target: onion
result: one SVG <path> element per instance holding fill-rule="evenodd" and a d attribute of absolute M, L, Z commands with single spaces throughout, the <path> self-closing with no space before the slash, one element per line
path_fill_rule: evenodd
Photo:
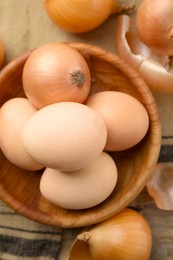
<path fill-rule="evenodd" d="M 140 39 L 148 46 L 152 49 L 159 54 L 165 55 L 169 55 L 169 56 L 173 55 L 173 1 L 171 0 L 144 0 L 139 7 L 136 18 L 136 26 L 138 33 Z"/>
<path fill-rule="evenodd" d="M 66 101 L 71 101 L 76 102 L 83 103 L 87 97 L 90 89 L 90 73 L 89 68 L 85 60 L 79 52 L 65 44 L 61 43 L 48 43 L 34 50 L 26 62 L 23 71 L 23 78 L 22 76 L 24 92 L 30 101 L 35 107 L 39 109 L 43 107 L 57 102 Z"/>
<path fill-rule="evenodd" d="M 72 0 L 44 0 L 44 6 L 47 13 L 53 22 L 61 27 L 67 31 L 75 33 L 80 33 L 87 32 L 96 28 L 106 21 L 111 15 L 119 13 L 123 11 L 131 10 L 134 6 L 134 3 L 124 4 L 120 3 L 116 0 L 104 0 L 100 1 L 96 0 L 84 0 L 80 1 Z"/>
<path fill-rule="evenodd" d="M 151 252 L 152 244 L 152 236 L 150 227 L 146 219 L 140 214 L 136 211 L 128 208 L 126 208 L 115 215 L 92 227 L 88 228 L 80 234 L 78 235 L 71 248 L 69 256 L 66 260 L 128 260 L 126 259 L 135 260 L 148 260 Z"/>

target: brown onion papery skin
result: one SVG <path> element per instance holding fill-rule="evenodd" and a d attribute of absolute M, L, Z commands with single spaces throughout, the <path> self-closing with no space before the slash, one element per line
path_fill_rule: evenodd
<path fill-rule="evenodd" d="M 47 12 L 52 21 L 66 30 L 70 32 L 77 33 L 86 32 L 91 30 L 97 27 L 105 21 L 111 14 L 114 10 L 118 4 L 116 2 L 118 1 L 108 0 L 101 1 L 91 0 L 76 1 L 72 0 L 45 0 L 44 5 Z"/>
<path fill-rule="evenodd" d="M 30 101 L 35 107 L 39 109 L 43 107 L 57 102 L 68 101 L 83 103 L 87 97 L 90 90 L 90 71 L 88 66 L 85 60 L 79 52 L 65 44 L 61 43 L 48 43 L 34 50 L 26 62 L 23 71 L 23 78 L 22 76 L 24 92 Z M 75 80 L 75 76 L 71 76 L 76 72 L 80 72 L 84 74 L 84 78 L 81 84 L 77 85 Z"/>
<path fill-rule="evenodd" d="M 158 163 L 155 168 L 152 175 L 146 185 L 148 192 L 150 195 L 154 200 L 156 205 L 159 209 L 166 210 L 173 210 L 173 191 L 172 193 L 173 187 L 173 163 L 169 162 L 171 163 Z"/>
<path fill-rule="evenodd" d="M 152 49 L 159 54 L 164 55 L 169 55 L 169 56 L 173 55 L 173 1 L 171 0 L 144 0 L 139 7 L 136 17 L 136 28 L 140 39 L 148 46 Z"/>
<path fill-rule="evenodd" d="M 134 210 L 129 208 L 126 208 L 117 214 L 99 223 L 92 227 L 88 228 L 82 233 L 78 235 L 72 246 L 68 260 L 140 260 L 148 260 L 151 252 L 152 244 L 152 236 L 150 227 L 145 218 L 141 214 Z"/>
<path fill-rule="evenodd" d="M 2 41 L 0 41 L 0 69 L 2 67 L 4 59 L 4 47 Z"/>
<path fill-rule="evenodd" d="M 132 9 L 134 7 L 134 3 L 123 4 L 121 1 L 115 0 L 87 0 L 78 1 L 74 0 L 44 0 L 44 6 L 47 13 L 53 22 L 58 25 L 65 30 L 70 32 L 77 33 L 81 33 L 90 31 L 96 28 L 106 21 L 111 15 Z"/>

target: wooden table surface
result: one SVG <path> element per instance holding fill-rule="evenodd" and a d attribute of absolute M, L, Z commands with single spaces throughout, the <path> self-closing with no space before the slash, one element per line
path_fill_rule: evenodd
<path fill-rule="evenodd" d="M 4 43 L 6 55 L 5 58 L 5 64 L 16 58 L 19 55 L 31 49 L 39 46 L 45 43 L 56 41 L 60 42 L 75 41 L 90 43 L 106 48 L 116 53 L 115 44 L 115 30 L 116 16 L 110 17 L 105 23 L 95 30 L 91 32 L 83 34 L 74 34 L 66 32 L 52 23 L 46 13 L 43 6 L 43 0 L 24 0 L 20 1 L 12 0 L 0 0 L 0 37 Z M 131 205 L 140 211 L 145 216 L 149 223 L 152 230 L 153 240 L 153 245 L 150 259 L 155 260 L 173 260 L 173 211 L 167 211 L 161 210 L 156 207 L 154 202 L 145 189 Z M 173 129 L 172 114 L 173 109 L 172 94 L 154 93 L 158 106 L 160 114 L 163 134 L 162 147 L 165 153 L 159 157 L 162 162 L 171 161 L 170 152 L 167 156 L 165 151 L 169 151 L 172 144 Z M 134 20 L 136 10 L 142 0 L 135 0 L 136 7 L 130 14 Z"/>

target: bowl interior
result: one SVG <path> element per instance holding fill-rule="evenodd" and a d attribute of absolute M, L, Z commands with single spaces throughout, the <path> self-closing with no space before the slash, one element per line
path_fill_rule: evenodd
<path fill-rule="evenodd" d="M 140 77 L 136 71 L 114 54 L 104 49 L 92 45 L 81 43 L 66 43 L 78 50 L 84 57 L 89 65 L 92 77 L 92 87 L 91 92 L 95 92 L 105 90 L 114 90 L 127 93 L 137 98 L 144 105 L 148 112 L 150 120 L 150 126 L 147 134 L 143 140 L 137 145 L 132 148 L 122 152 L 110 153 L 117 165 L 118 169 L 118 182 L 115 189 L 109 197 L 102 203 L 92 208 L 83 210 L 68 210 L 55 206 L 42 197 L 39 190 L 39 184 L 42 171 L 34 172 L 27 171 L 20 169 L 9 162 L 0 151 L 0 163 L 1 167 L 0 174 L 0 198 L 16 211 L 25 216 L 31 219 L 42 223 L 64 227 L 77 227 L 91 225 L 99 222 L 117 213 L 129 204 L 141 191 L 144 187 L 154 168 L 157 162 L 159 154 L 161 141 L 161 134 L 159 117 L 155 101 L 145 82 Z M 24 64 L 32 51 L 22 55 L 7 65 L 0 73 L 0 106 L 6 101 L 11 98 L 20 96 L 24 96 L 22 85 L 22 73 Z"/>

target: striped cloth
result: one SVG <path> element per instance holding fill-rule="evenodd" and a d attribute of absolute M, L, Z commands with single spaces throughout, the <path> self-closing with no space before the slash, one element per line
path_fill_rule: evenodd
<path fill-rule="evenodd" d="M 173 136 L 171 135 L 169 136 L 162 136 L 162 143 L 159 159 L 158 161 L 161 162 L 165 163 L 169 162 L 173 162 Z"/>
<path fill-rule="evenodd" d="M 53 260 L 58 259 L 58 257 L 62 241 L 63 229 L 42 224 L 32 221 L 22 216 L 15 212 L 6 205 L 0 200 L 0 260 Z"/>

